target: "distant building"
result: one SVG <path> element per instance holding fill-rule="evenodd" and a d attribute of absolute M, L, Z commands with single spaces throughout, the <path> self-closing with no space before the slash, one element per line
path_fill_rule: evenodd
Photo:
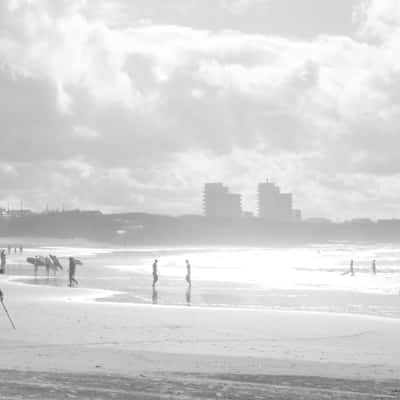
<path fill-rule="evenodd" d="M 24 217 L 32 215 L 33 213 L 31 210 L 27 209 L 22 209 L 18 210 L 7 210 L 5 216 L 11 217 L 15 217 L 19 218 L 20 217 Z"/>
<path fill-rule="evenodd" d="M 330 224 L 333 222 L 330 219 L 326 218 L 319 217 L 315 217 L 313 218 L 309 218 L 306 220 L 305 221 L 306 223 L 315 224 Z"/>
<path fill-rule="evenodd" d="M 206 183 L 204 189 L 204 214 L 208 217 L 220 217 L 229 218 L 242 216 L 241 194 L 230 193 L 229 188 L 220 183 Z"/>
<path fill-rule="evenodd" d="M 301 220 L 301 214 L 298 209 L 295 213 L 293 207 L 293 201 L 292 194 L 286 193 L 281 193 L 279 187 L 274 183 L 266 181 L 259 184 L 258 187 L 258 214 L 260 218 L 271 221 L 280 222 L 291 222 L 295 220 L 300 216 Z"/>
<path fill-rule="evenodd" d="M 296 222 L 301 222 L 302 220 L 302 211 L 297 209 L 294 209 L 293 212 L 293 221 Z"/>

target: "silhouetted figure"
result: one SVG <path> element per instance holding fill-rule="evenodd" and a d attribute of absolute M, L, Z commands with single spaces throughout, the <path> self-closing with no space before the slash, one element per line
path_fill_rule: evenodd
<path fill-rule="evenodd" d="M 56 274 L 57 269 L 63 270 L 63 267 L 59 260 L 56 256 L 50 254 L 49 257 L 55 269 L 54 273 L 55 272 Z M 78 264 L 77 261 L 76 264 Z"/>
<path fill-rule="evenodd" d="M 50 270 L 52 267 L 52 263 L 50 258 L 49 257 L 45 257 L 45 264 L 47 276 L 51 275 L 50 274 Z"/>
<path fill-rule="evenodd" d="M 12 248 L 11 245 L 8 245 L 8 253 L 10 256 Z"/>
<path fill-rule="evenodd" d="M 0 274 L 4 274 L 6 271 L 6 255 L 5 250 L 2 250 L 0 254 Z"/>
<path fill-rule="evenodd" d="M 73 257 L 69 257 L 69 286 L 72 287 L 74 283 L 75 284 L 78 284 L 78 282 L 75 278 L 76 268 L 76 261 Z"/>
<path fill-rule="evenodd" d="M 23 247 L 21 244 L 19 248 L 20 253 L 23 253 Z"/>
<path fill-rule="evenodd" d="M 189 286 L 186 292 L 186 302 L 189 307 L 191 304 L 191 286 Z"/>
<path fill-rule="evenodd" d="M 350 266 L 349 270 L 343 273 L 342 275 L 344 275 L 351 274 L 349 275 L 354 276 L 354 262 L 352 259 L 350 262 Z"/>
<path fill-rule="evenodd" d="M 191 266 L 188 260 L 186 260 L 186 265 L 187 271 L 185 279 L 188 284 L 189 287 L 191 287 Z"/>
<path fill-rule="evenodd" d="M 372 272 L 375 276 L 377 272 L 376 265 L 376 260 L 374 259 L 372 263 Z"/>
<path fill-rule="evenodd" d="M 152 273 L 153 275 L 153 283 L 152 285 L 154 289 L 158 280 L 158 261 L 156 258 L 155 260 L 152 267 L 153 271 Z"/>
<path fill-rule="evenodd" d="M 153 285 L 152 298 L 152 304 L 158 304 L 158 292 Z"/>
<path fill-rule="evenodd" d="M 16 255 L 17 251 L 17 247 L 14 247 L 14 252 Z"/>
<path fill-rule="evenodd" d="M 350 272 L 351 276 L 354 276 L 354 262 L 355 261 L 351 260 L 350 265 Z"/>
<path fill-rule="evenodd" d="M 35 276 L 37 275 L 39 266 L 40 265 L 40 261 L 38 256 L 35 256 L 33 266 L 34 264 L 34 272 Z"/>

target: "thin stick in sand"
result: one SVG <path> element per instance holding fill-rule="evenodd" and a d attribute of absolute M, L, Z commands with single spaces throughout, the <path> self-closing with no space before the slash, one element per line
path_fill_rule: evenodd
<path fill-rule="evenodd" d="M 2 299 L 1 303 L 11 324 L 14 330 L 16 330 L 16 328 L 12 319 L 5 305 L 3 300 Z"/>

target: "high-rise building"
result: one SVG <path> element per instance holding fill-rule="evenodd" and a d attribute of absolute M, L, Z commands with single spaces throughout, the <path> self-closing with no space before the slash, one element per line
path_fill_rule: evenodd
<path fill-rule="evenodd" d="M 294 220 L 293 201 L 292 194 L 286 193 L 281 193 L 279 187 L 274 183 L 266 181 L 259 184 L 258 187 L 258 213 L 259 217 L 269 221 L 284 222 L 290 222 Z"/>
<path fill-rule="evenodd" d="M 238 217 L 242 216 L 241 195 L 233 193 L 230 193 L 229 188 L 220 183 L 206 183 L 204 190 L 204 214 L 208 217 L 222 217 L 227 218 Z"/>

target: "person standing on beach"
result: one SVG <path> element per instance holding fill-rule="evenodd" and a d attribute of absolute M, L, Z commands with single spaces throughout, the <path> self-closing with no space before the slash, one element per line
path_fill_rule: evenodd
<path fill-rule="evenodd" d="M 158 280 L 158 261 L 156 258 L 155 260 L 152 267 L 153 273 L 152 271 L 153 277 L 153 282 L 152 287 L 155 288 L 155 286 Z"/>
<path fill-rule="evenodd" d="M 6 255 L 5 250 L 2 250 L 0 254 L 0 274 L 4 274 L 6 269 Z"/>
<path fill-rule="evenodd" d="M 350 262 L 350 272 L 351 276 L 354 276 L 354 262 L 352 259 Z"/>
<path fill-rule="evenodd" d="M 12 249 L 11 245 L 8 245 L 8 254 L 11 254 L 11 249 Z"/>
<path fill-rule="evenodd" d="M 188 284 L 189 287 L 191 287 L 191 266 L 188 260 L 186 260 L 186 265 L 187 271 L 185 279 Z"/>
<path fill-rule="evenodd" d="M 372 263 L 372 272 L 375 276 L 377 272 L 376 265 L 376 260 L 374 259 Z"/>
<path fill-rule="evenodd" d="M 73 257 L 69 257 L 69 286 L 72 287 L 74 283 L 75 284 L 78 284 L 78 282 L 75 278 L 76 268 L 76 261 Z"/>

